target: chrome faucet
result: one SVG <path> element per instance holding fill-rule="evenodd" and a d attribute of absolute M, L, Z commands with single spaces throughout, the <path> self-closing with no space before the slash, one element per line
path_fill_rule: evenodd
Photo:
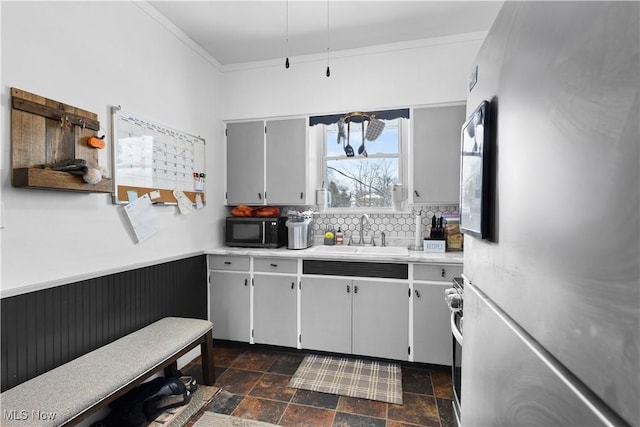
<path fill-rule="evenodd" d="M 367 214 L 363 214 L 360 219 L 360 234 L 359 245 L 364 245 L 364 221 L 366 218 L 367 223 L 370 229 L 371 224 L 369 216 Z"/>

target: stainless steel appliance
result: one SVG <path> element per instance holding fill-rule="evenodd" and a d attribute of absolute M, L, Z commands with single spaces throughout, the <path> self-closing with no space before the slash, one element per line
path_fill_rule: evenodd
<path fill-rule="evenodd" d="M 491 101 L 495 119 L 492 123 L 497 148 L 492 159 L 495 202 L 489 212 L 496 233 L 489 239 L 464 236 L 464 339 L 461 418 L 463 426 L 508 426 L 527 425 L 550 426 L 640 426 L 640 333 L 640 213 L 640 166 L 639 86 L 640 78 L 640 2 L 505 2 L 470 69 L 478 66 L 475 85 L 467 94 L 467 115 L 485 100 Z M 560 221 L 541 220 L 561 211 L 571 213 Z"/>
<path fill-rule="evenodd" d="M 313 245 L 313 219 L 309 217 L 295 216 L 290 216 L 285 225 L 288 227 L 288 240 L 287 249 L 304 249 Z"/>
<path fill-rule="evenodd" d="M 225 242 L 226 246 L 265 248 L 278 248 L 287 244 L 287 240 L 286 217 L 227 217 L 225 229 Z"/>
<path fill-rule="evenodd" d="M 452 334 L 452 385 L 454 398 L 452 402 L 457 425 L 461 425 L 461 406 L 462 364 L 462 357 L 463 337 L 462 333 L 463 315 L 464 283 L 462 278 L 453 278 L 453 286 L 445 291 L 445 300 L 451 311 L 451 319 L 450 326 Z"/>

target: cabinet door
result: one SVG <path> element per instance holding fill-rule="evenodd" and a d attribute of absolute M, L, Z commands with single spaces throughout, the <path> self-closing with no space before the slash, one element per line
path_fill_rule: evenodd
<path fill-rule="evenodd" d="M 452 335 L 450 325 L 450 311 L 444 299 L 444 291 L 452 285 L 447 283 L 439 284 L 414 283 L 413 304 L 413 341 L 414 361 L 419 362 L 444 365 L 452 365 Z"/>
<path fill-rule="evenodd" d="M 307 178 L 306 173 L 307 161 L 306 157 L 307 131 L 307 122 L 305 118 L 295 119 L 267 121 L 266 148 L 266 195 L 268 204 L 290 204 L 295 205 L 305 204 Z"/>
<path fill-rule="evenodd" d="M 227 124 L 227 205 L 247 204 L 254 205 L 264 204 L 264 121 L 232 123 Z"/>
<path fill-rule="evenodd" d="M 358 280 L 353 280 L 353 354 L 401 360 L 407 360 L 408 354 L 409 297 L 408 293 L 409 287 L 406 282 L 389 282 Z"/>
<path fill-rule="evenodd" d="M 250 336 L 250 297 L 249 274 L 244 273 L 210 271 L 210 296 L 211 320 L 214 325 L 214 338 L 220 339 L 249 342 Z"/>
<path fill-rule="evenodd" d="M 413 190 L 412 195 L 413 203 L 459 203 L 460 171 L 460 133 L 466 114 L 464 105 L 456 106 L 424 108 L 415 109 L 413 113 Z"/>
<path fill-rule="evenodd" d="M 258 343 L 291 347 L 297 347 L 297 319 L 296 276 L 290 275 L 266 275 L 254 274 L 254 342 Z"/>
<path fill-rule="evenodd" d="M 302 348 L 349 354 L 351 353 L 351 337 L 352 285 L 350 280 L 320 277 L 303 277 L 301 285 L 301 339 Z"/>

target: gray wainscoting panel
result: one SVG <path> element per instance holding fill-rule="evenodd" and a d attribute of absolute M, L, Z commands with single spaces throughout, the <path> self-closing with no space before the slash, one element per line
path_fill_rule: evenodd
<path fill-rule="evenodd" d="M 3 391 L 119 338 L 166 316 L 188 317 L 207 319 L 207 283 L 206 256 L 202 255 L 86 280 L 2 299 L 0 307 L 1 319 L 1 387 Z"/>

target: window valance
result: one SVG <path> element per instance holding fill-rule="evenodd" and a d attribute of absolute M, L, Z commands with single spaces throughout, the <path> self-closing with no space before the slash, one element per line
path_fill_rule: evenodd
<path fill-rule="evenodd" d="M 358 113 L 355 114 L 351 113 L 344 113 L 340 114 L 316 116 L 311 116 L 309 119 L 310 126 L 321 124 L 330 125 L 338 122 L 340 119 L 352 114 L 351 121 L 357 123 L 361 122 L 363 119 L 363 115 Z M 377 111 L 373 111 L 361 112 L 364 114 L 370 116 L 375 116 L 376 119 L 385 120 L 391 120 L 399 118 L 409 118 L 409 108 L 404 109 L 385 110 Z"/>

